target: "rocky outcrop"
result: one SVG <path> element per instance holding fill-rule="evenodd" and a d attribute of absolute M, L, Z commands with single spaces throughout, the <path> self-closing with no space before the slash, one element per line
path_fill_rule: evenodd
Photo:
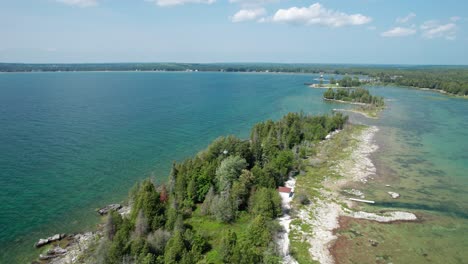
<path fill-rule="evenodd" d="M 91 244 L 99 239 L 102 235 L 101 230 L 96 232 L 89 232 L 77 234 L 70 237 L 70 243 L 62 250 L 65 250 L 63 254 L 57 255 L 57 257 L 49 259 L 48 264 L 60 264 L 81 263 L 95 263 L 93 262 L 83 261 L 79 261 L 80 257 L 83 257 L 83 253 L 88 249 Z"/>
<path fill-rule="evenodd" d="M 67 235 L 64 234 L 56 234 L 56 235 L 49 237 L 45 239 L 39 239 L 39 240 L 35 245 L 35 247 L 39 247 L 38 248 L 53 242 L 58 241 L 62 239 Z"/>
<path fill-rule="evenodd" d="M 48 250 L 46 254 L 41 254 L 39 257 L 40 260 L 50 260 L 50 259 L 58 257 L 63 255 L 67 253 L 67 250 L 57 246 L 58 247 L 56 247 L 52 249 Z"/>
<path fill-rule="evenodd" d="M 112 210 L 117 211 L 122 208 L 122 205 L 118 204 L 112 204 L 108 205 L 98 210 L 98 212 L 100 215 L 104 215 L 108 213 Z"/>

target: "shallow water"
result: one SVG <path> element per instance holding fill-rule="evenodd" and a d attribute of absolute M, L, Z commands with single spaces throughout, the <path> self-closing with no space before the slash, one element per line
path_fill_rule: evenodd
<path fill-rule="evenodd" d="M 93 228 L 99 220 L 94 210 L 103 205 L 124 200 L 130 187 L 138 180 L 150 176 L 162 181 L 166 180 L 172 160 L 180 160 L 197 152 L 218 136 L 232 134 L 246 138 L 253 123 L 272 118 L 278 118 L 288 112 L 301 110 L 311 113 L 328 113 L 338 105 L 323 103 L 321 98 L 322 90 L 307 89 L 303 84 L 317 77 L 313 75 L 213 73 L 91 72 L 71 73 L 34 73 L 0 74 L 0 228 L 0 263 L 25 262 L 37 255 L 32 246 L 39 238 L 62 232 L 75 232 Z"/>
<path fill-rule="evenodd" d="M 429 262 L 440 263 L 461 263 L 468 258 L 468 235 L 468 155 L 468 99 L 449 97 L 441 94 L 413 89 L 390 87 L 373 87 L 371 91 L 390 99 L 387 103 L 388 107 L 382 114 L 380 120 L 368 120 L 355 116 L 353 121 L 376 125 L 381 127 L 375 138 L 380 148 L 373 156 L 373 160 L 377 167 L 377 175 L 374 180 L 365 185 L 360 186 L 368 199 L 377 201 L 375 206 L 366 206 L 366 210 L 375 211 L 396 209 L 414 212 L 421 218 L 421 223 L 404 223 L 389 225 L 381 225 L 373 223 L 357 222 L 352 226 L 352 230 L 373 236 L 385 242 L 378 247 L 365 247 L 365 242 L 358 238 L 350 239 L 349 262 L 375 261 L 385 255 L 387 261 L 397 263 L 425 263 Z M 402 196 L 396 200 L 391 198 L 387 191 L 397 192 Z M 352 255 L 357 248 L 366 253 Z"/>
<path fill-rule="evenodd" d="M 75 232 L 93 228 L 99 220 L 94 211 L 97 207 L 124 200 L 129 189 L 137 180 L 151 176 L 162 182 L 166 179 L 172 160 L 180 160 L 197 152 L 218 136 L 232 134 L 247 138 L 251 125 L 269 118 L 277 118 L 291 111 L 304 111 L 310 113 L 328 113 L 334 108 L 351 107 L 343 104 L 324 103 L 321 98 L 324 90 L 306 88 L 303 83 L 312 81 L 317 76 L 278 74 L 197 73 L 137 73 L 125 72 L 91 73 L 28 73 L 0 75 L 0 245 L 0 263 L 24 262 L 37 254 L 31 246 L 37 239 L 60 232 Z M 374 209 L 395 208 L 416 209 L 428 220 L 417 227 L 401 229 L 397 226 L 389 225 L 388 236 L 399 234 L 406 235 L 401 240 L 410 243 L 418 250 L 436 251 L 440 260 L 449 255 L 454 259 L 464 255 L 462 248 L 468 248 L 467 239 L 461 235 L 467 234 L 468 188 L 468 133 L 468 100 L 452 98 L 435 93 L 403 88 L 375 87 L 372 91 L 391 100 L 379 120 L 352 118 L 357 122 L 377 125 L 381 128 L 376 140 L 381 147 L 374 158 L 379 174 L 366 191 L 367 197 L 379 201 Z M 386 183 L 402 195 L 397 201 L 388 197 Z M 445 242 L 452 249 L 437 251 Z"/>

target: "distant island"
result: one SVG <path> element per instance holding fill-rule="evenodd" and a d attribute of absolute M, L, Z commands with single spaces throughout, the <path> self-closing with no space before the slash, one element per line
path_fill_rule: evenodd
<path fill-rule="evenodd" d="M 406 65 L 364 65 L 342 64 L 298 64 L 276 63 L 208 63 L 204 64 L 200 63 L 99 63 L 77 64 L 33 64 L 11 63 L 0 63 L 0 72 L 60 72 L 87 71 L 177 71 L 200 72 L 254 72 L 277 73 L 293 73 L 316 74 L 321 73 L 339 75 L 359 75 L 368 76 L 373 83 L 387 85 L 393 85 L 429 89 L 460 96 L 468 96 L 468 66 L 446 66 L 442 65 L 428 66 Z"/>
<path fill-rule="evenodd" d="M 323 95 L 324 100 L 339 102 L 344 103 L 350 103 L 355 104 L 360 106 L 353 111 L 357 111 L 372 117 L 376 117 L 379 111 L 383 109 L 385 105 L 383 97 L 378 96 L 374 96 L 370 94 L 369 90 L 363 88 L 343 89 L 335 89 L 329 88 Z"/>

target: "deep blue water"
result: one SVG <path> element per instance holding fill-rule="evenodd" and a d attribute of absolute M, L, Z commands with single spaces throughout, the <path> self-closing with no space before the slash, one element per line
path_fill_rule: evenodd
<path fill-rule="evenodd" d="M 93 228 L 99 220 L 94 209 L 107 204 L 124 200 L 130 187 L 138 180 L 150 176 L 162 181 L 166 180 L 172 160 L 180 160 L 197 152 L 218 136 L 232 134 L 247 138 L 251 126 L 256 122 L 279 117 L 291 111 L 303 111 L 311 113 L 329 113 L 336 105 L 322 102 L 321 95 L 323 91 L 310 89 L 302 85 L 318 77 L 309 75 L 214 73 L 91 72 L 69 73 L 22 73 L 0 74 L 0 249 L 0 263 L 15 261 L 25 261 L 38 254 L 31 248 L 36 239 L 60 232 L 69 233 Z"/>

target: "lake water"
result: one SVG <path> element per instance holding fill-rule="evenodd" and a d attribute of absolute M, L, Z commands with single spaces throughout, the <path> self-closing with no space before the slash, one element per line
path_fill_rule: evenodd
<path fill-rule="evenodd" d="M 377 176 L 367 184 L 358 186 L 365 194 L 367 199 L 376 201 L 376 206 L 364 206 L 369 211 L 405 210 L 417 213 L 420 223 L 378 224 L 353 224 L 350 231 L 365 234 L 362 238 L 356 238 L 349 242 L 354 245 L 346 251 L 347 263 L 368 263 L 372 262 L 385 263 L 466 263 L 468 256 L 468 165 L 468 99 L 450 97 L 437 93 L 397 87 L 372 87 L 371 92 L 388 98 L 387 108 L 382 114 L 379 120 L 365 120 L 361 118 L 354 118 L 355 122 L 377 125 L 380 129 L 375 138 L 380 148 L 373 156 L 373 160 L 377 167 Z M 380 242 L 378 247 L 367 246 L 369 238 Z M 402 196 L 396 200 L 391 198 L 387 191 L 397 192 Z"/>
<path fill-rule="evenodd" d="M 317 77 L 309 75 L 215 73 L 90 72 L 70 73 L 34 73 L 0 74 L 0 249 L 0 263 L 29 260 L 38 253 L 32 247 L 38 238 L 49 236 L 58 232 L 69 233 L 93 228 L 99 220 L 94 209 L 110 203 L 123 201 L 136 181 L 150 176 L 162 181 L 166 180 L 172 161 L 191 156 L 203 148 L 218 136 L 232 134 L 247 138 L 252 124 L 271 118 L 275 119 L 291 111 L 303 111 L 311 113 L 329 113 L 336 105 L 322 103 L 321 90 L 309 89 L 303 85 Z"/>
<path fill-rule="evenodd" d="M 271 118 L 276 119 L 290 111 L 302 111 L 315 114 L 330 113 L 333 108 L 346 108 L 350 105 L 327 103 L 321 101 L 323 90 L 306 88 L 303 84 L 318 77 L 313 75 L 272 74 L 210 73 L 92 72 L 78 73 L 34 73 L 0 74 L 0 249 L 0 263 L 25 262 L 38 255 L 32 246 L 38 238 L 58 233 L 71 233 L 93 228 L 99 220 L 94 210 L 109 203 L 124 201 L 129 189 L 136 181 L 151 176 L 162 182 L 166 179 L 172 162 L 192 155 L 203 148 L 218 136 L 232 134 L 246 138 L 253 123 Z M 381 208 L 412 208 L 441 218 L 427 226 L 444 226 L 448 218 L 456 222 L 455 231 L 449 233 L 449 240 L 463 246 L 467 242 L 458 234 L 467 228 L 468 137 L 467 100 L 452 98 L 435 93 L 403 88 L 375 87 L 372 92 L 389 98 L 388 107 L 377 121 L 356 118 L 357 122 L 376 124 L 382 128 L 376 138 L 382 147 L 375 157 L 381 176 L 366 193 L 370 198 L 381 199 Z M 393 185 L 403 196 L 398 200 L 389 199 L 382 185 L 385 181 Z M 416 233 L 430 240 L 442 231 L 438 228 L 434 233 L 424 232 Z"/>

